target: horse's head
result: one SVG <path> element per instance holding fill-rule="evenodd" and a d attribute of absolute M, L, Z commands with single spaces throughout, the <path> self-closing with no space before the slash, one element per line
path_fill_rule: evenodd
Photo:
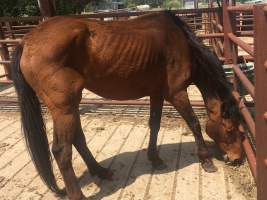
<path fill-rule="evenodd" d="M 243 131 L 241 129 L 241 117 L 240 112 L 238 107 L 238 103 L 233 97 L 232 99 L 225 101 L 221 103 L 219 115 L 213 119 L 209 119 L 206 125 L 206 130 L 207 134 L 211 137 L 223 152 L 224 154 L 224 160 L 233 164 L 238 164 L 242 162 L 243 149 L 242 148 L 242 142 L 244 135 Z"/>

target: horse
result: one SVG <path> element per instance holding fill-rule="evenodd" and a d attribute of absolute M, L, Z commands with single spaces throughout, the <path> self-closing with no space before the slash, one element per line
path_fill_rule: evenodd
<path fill-rule="evenodd" d="M 38 172 L 41 177 L 50 190 L 62 195 L 66 192 L 70 199 L 76 200 L 84 197 L 72 167 L 72 145 L 76 148 L 86 164 L 90 173 L 104 179 L 112 180 L 113 173 L 99 164 L 95 159 L 86 144 L 80 120 L 79 109 L 83 89 L 87 89 L 105 98 L 119 100 L 137 99 L 146 96 L 150 96 L 150 115 L 149 120 L 150 134 L 147 155 L 154 168 L 163 169 L 165 164 L 157 152 L 157 138 L 159 130 L 164 99 L 171 103 L 184 119 L 194 134 L 199 160 L 204 170 L 208 172 L 213 172 L 217 170 L 210 157 L 207 147 L 203 138 L 199 121 L 193 110 L 189 100 L 186 88 L 193 82 L 199 89 L 204 100 L 208 115 L 207 132 L 224 153 L 228 156 L 228 160 L 234 163 L 242 159 L 242 132 L 238 129 L 241 122 L 238 104 L 233 95 L 233 89 L 227 80 L 220 62 L 216 56 L 200 41 L 184 21 L 170 11 L 165 11 L 147 14 L 127 21 L 109 21 L 87 20 L 69 17 L 57 16 L 44 22 L 24 36 L 21 42 L 16 48 L 13 58 L 11 69 L 12 78 L 17 92 L 21 113 L 22 126 L 27 147 Z M 67 190 L 58 189 L 51 165 L 51 157 L 45 128 L 40 107 L 40 102 L 46 105 L 51 114 L 53 121 L 53 135 L 52 152 L 62 175 Z"/>

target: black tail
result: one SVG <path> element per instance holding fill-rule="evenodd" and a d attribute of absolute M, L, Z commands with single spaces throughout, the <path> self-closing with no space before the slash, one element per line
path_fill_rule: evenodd
<path fill-rule="evenodd" d="M 40 103 L 35 93 L 25 80 L 22 73 L 20 69 L 20 61 L 23 50 L 23 45 L 19 44 L 14 53 L 11 68 L 11 76 L 14 82 L 15 87 L 17 92 L 20 109 L 21 113 L 21 117 L 22 127 L 27 147 L 37 170 L 42 179 L 48 187 L 52 191 L 60 195 L 64 195 L 64 192 L 58 188 L 53 172 L 51 162 L 51 156 L 49 148 L 48 139 L 47 141 L 46 131 L 42 116 Z"/>
<path fill-rule="evenodd" d="M 193 66 L 192 79 L 194 83 L 198 86 L 207 97 L 218 97 L 223 101 L 222 108 L 222 114 L 227 118 L 238 118 L 240 117 L 238 108 L 235 100 L 232 94 L 233 89 L 231 84 L 228 82 L 221 63 L 215 54 L 206 47 L 196 36 L 187 24 L 180 18 L 170 11 L 166 11 L 167 15 L 171 16 L 176 25 L 183 31 L 187 38 L 191 51 L 193 62 Z"/>

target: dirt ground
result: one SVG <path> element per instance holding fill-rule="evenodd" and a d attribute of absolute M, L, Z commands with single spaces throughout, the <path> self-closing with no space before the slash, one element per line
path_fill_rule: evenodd
<path fill-rule="evenodd" d="M 229 166 L 225 167 L 228 174 L 229 175 L 229 179 L 233 181 L 233 184 L 235 184 L 237 191 L 241 193 L 244 196 L 246 196 L 246 199 L 249 200 L 255 200 L 256 198 L 256 186 L 255 182 L 251 176 L 252 175 L 248 175 L 248 171 L 250 170 L 247 161 L 245 164 L 238 167 L 233 167 Z"/>
<path fill-rule="evenodd" d="M 80 108 L 82 126 L 86 136 L 88 146 L 96 158 L 102 165 L 115 171 L 113 182 L 103 181 L 90 175 L 85 165 L 75 150 L 73 154 L 73 165 L 84 194 L 90 199 L 101 199 L 136 200 L 143 199 L 147 200 L 170 199 L 189 200 L 193 199 L 204 200 L 256 200 L 256 190 L 255 183 L 251 175 L 247 162 L 239 167 L 232 167 L 227 165 L 221 160 L 219 151 L 211 140 L 205 135 L 214 163 L 218 168 L 218 172 L 210 174 L 203 171 L 195 153 L 195 145 L 193 135 L 184 122 L 172 107 L 163 107 L 163 117 L 158 142 L 159 152 L 168 167 L 161 171 L 152 169 L 146 155 L 146 148 L 148 144 L 149 131 L 147 125 L 149 108 L 145 106 L 105 106 L 83 105 Z M 41 181 L 25 148 L 24 141 L 20 129 L 18 107 L 13 105 L 1 104 L 0 109 L 0 199 L 7 200 L 22 199 L 20 200 L 36 199 L 51 200 L 60 198 L 51 193 Z M 11 98 L 16 97 L 13 87 L 6 86 L 1 88 L 0 96 Z M 46 109 L 44 109 L 48 138 L 51 144 L 52 132 L 52 122 Z M 191 100 L 202 100 L 199 91 L 191 85 L 188 90 Z M 194 109 L 204 128 L 206 113 L 203 109 Z M 63 187 L 63 182 L 57 166 L 53 162 L 55 172 L 59 185 Z M 83 92 L 83 98 L 100 98 L 91 93 Z"/>
<path fill-rule="evenodd" d="M 80 184 L 84 193 L 89 199 L 132 200 L 176 200 L 256 200 L 256 186 L 248 166 L 247 162 L 238 167 L 227 166 L 220 158 L 220 153 L 214 143 L 205 135 L 214 162 L 218 169 L 216 173 L 209 174 L 202 170 L 195 152 L 195 145 L 193 135 L 186 125 L 173 108 L 165 107 L 158 142 L 160 156 L 168 166 L 165 170 L 153 170 L 146 156 L 146 148 L 148 144 L 149 131 L 147 126 L 148 116 L 148 107 L 110 106 L 80 106 L 82 126 L 86 136 L 88 146 L 98 161 L 104 166 L 114 171 L 114 181 L 103 181 L 90 175 L 87 170 L 85 165 L 75 150 L 73 154 L 73 165 Z M 9 105 L 0 105 L 0 200 L 49 200 L 60 199 L 48 190 L 39 177 L 26 150 L 20 127 L 18 107 Z M 12 86 L 0 86 L 0 96 L 12 98 L 16 96 Z M 51 144 L 52 128 L 52 122 L 48 114 L 46 114 L 47 135 Z M 196 88 L 190 87 L 190 100 L 202 100 Z M 205 123 L 205 111 L 200 109 L 195 111 L 200 118 L 203 128 Z M 53 163 L 55 172 L 59 185 L 63 187 L 62 178 L 54 161 Z M 84 92 L 83 98 L 96 96 Z M 241 38 L 249 43 L 252 39 Z M 0 64 L 0 71 L 3 75 L 3 68 Z M 244 54 L 239 48 L 240 54 Z"/>
<path fill-rule="evenodd" d="M 148 107 L 141 107 L 105 106 L 97 108 L 90 106 L 81 108 L 81 119 L 83 128 L 85 132 L 88 146 L 96 158 L 103 166 L 108 167 L 114 171 L 114 181 L 104 181 L 90 176 L 83 162 L 74 149 L 73 162 L 74 168 L 84 194 L 90 199 L 107 199 L 138 200 L 174 199 L 185 200 L 197 199 L 210 200 L 228 200 L 232 199 L 241 200 L 256 200 L 256 194 L 255 185 L 246 162 L 238 168 L 225 165 L 222 161 L 216 158 L 219 154 L 218 150 L 212 142 L 205 136 L 211 153 L 214 155 L 214 163 L 218 168 L 218 172 L 210 174 L 203 171 L 199 164 L 195 151 L 195 145 L 192 133 L 187 127 L 182 119 L 169 107 L 164 108 L 164 113 L 158 143 L 160 155 L 168 167 L 163 170 L 153 170 L 146 156 L 146 150 L 149 134 L 147 125 L 148 117 Z M 60 199 L 48 190 L 37 174 L 26 150 L 20 130 L 19 113 L 12 111 L 0 111 L 0 199 L 6 200 L 21 199 Z M 50 117 L 46 113 L 46 121 L 49 141 L 51 141 L 51 133 L 52 123 Z M 54 162 L 54 169 L 59 185 L 63 186 L 62 179 L 57 167 Z M 203 126 L 205 122 L 205 114 L 201 110 L 196 110 Z"/>

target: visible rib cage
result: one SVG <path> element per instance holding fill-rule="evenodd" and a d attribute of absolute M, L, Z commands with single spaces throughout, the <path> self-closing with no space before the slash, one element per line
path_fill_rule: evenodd
<path fill-rule="evenodd" d="M 125 33 L 104 35 L 104 40 L 100 34 L 98 43 L 98 37 L 95 41 L 96 47 L 94 53 L 96 59 L 99 64 L 106 68 L 106 73 L 109 74 L 123 70 L 129 70 L 129 72 L 135 72 L 145 70 L 158 62 L 162 54 L 161 52 L 162 48 L 157 49 L 157 43 L 158 42 L 154 41 L 153 35 L 147 35 L 145 32 L 140 35 L 129 32 Z"/>

